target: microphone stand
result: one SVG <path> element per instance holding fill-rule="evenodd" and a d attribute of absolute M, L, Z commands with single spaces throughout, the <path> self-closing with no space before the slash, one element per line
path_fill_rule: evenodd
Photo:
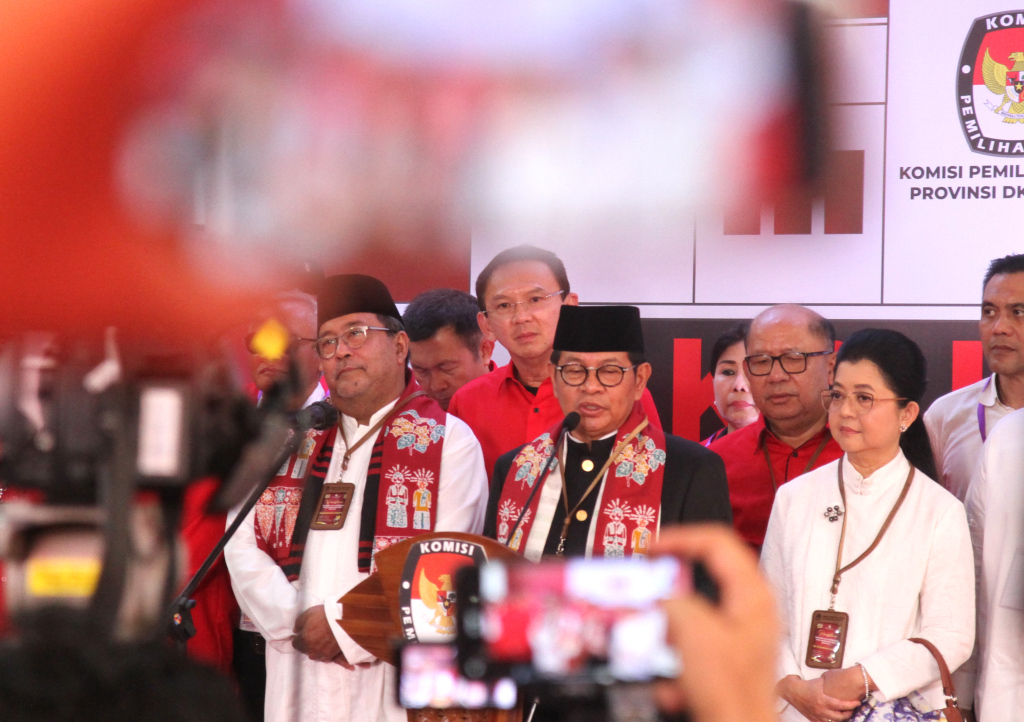
<path fill-rule="evenodd" d="M 270 464 L 264 465 L 262 477 L 246 499 L 233 520 L 197 571 L 171 604 L 169 609 L 170 633 L 181 648 L 197 633 L 190 614 L 196 603 L 191 597 L 219 558 L 224 548 L 277 475 L 278 471 L 297 450 L 304 437 L 305 424 L 301 424 L 296 428 L 287 428 L 280 417 L 270 417 L 265 435 L 273 444 L 277 434 L 284 430 L 288 435 Z M 308 427 L 321 430 L 337 423 L 337 414 L 326 411 L 309 419 Z M 300 422 L 307 419 L 300 417 Z"/>

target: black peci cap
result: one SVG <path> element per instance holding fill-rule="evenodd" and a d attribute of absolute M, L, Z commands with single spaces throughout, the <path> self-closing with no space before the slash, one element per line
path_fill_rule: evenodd
<path fill-rule="evenodd" d="M 327 277 L 319 284 L 318 303 L 318 328 L 331 319 L 354 313 L 370 313 L 390 317 L 401 321 L 401 316 L 387 287 L 379 280 L 370 276 L 358 274 L 346 274 Z"/>
<path fill-rule="evenodd" d="M 639 309 L 634 306 L 582 306 L 562 305 L 552 348 L 557 351 L 596 352 L 627 352 L 644 353 L 644 343 Z"/>

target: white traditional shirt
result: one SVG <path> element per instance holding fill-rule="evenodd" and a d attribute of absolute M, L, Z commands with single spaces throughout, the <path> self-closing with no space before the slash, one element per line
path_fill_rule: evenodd
<path fill-rule="evenodd" d="M 963 502 L 966 498 L 968 488 L 982 450 L 983 441 L 978 418 L 978 404 L 982 405 L 986 435 L 991 434 L 997 422 L 1014 410 L 999 401 L 995 373 L 993 375 L 976 383 L 956 390 L 937 399 L 924 414 L 924 421 L 930 439 L 940 483 Z"/>
<path fill-rule="evenodd" d="M 979 722 L 997 722 L 1020 719 L 1024 713 L 1024 409 L 1010 415 L 990 434 L 967 496 L 967 510 L 974 547 L 978 579 L 978 613 L 979 673 L 975 696 L 975 712 Z"/>
<path fill-rule="evenodd" d="M 265 715 L 267 722 L 330 722 L 406 722 L 406 712 L 395 702 L 394 667 L 379 661 L 350 638 L 337 623 L 345 611 L 337 600 L 369 575 L 358 571 L 357 558 L 361 507 L 373 444 L 367 441 L 352 453 L 346 472 L 341 472 L 344 444 L 339 433 L 325 483 L 347 482 L 355 485 L 350 514 L 341 530 L 309 530 L 299 581 L 291 584 L 275 561 L 257 547 L 252 511 L 226 548 L 225 555 L 236 597 L 267 641 L 267 679 Z M 435 531 L 481 532 L 483 526 L 488 490 L 482 452 L 474 435 L 465 423 L 448 413 L 441 463 Z M 323 603 L 328 620 L 344 655 L 351 664 L 369 663 L 373 666 L 350 671 L 332 662 L 316 662 L 291 647 L 294 622 L 303 610 Z M 340 417 L 344 438 L 354 443 L 395 406 L 394 401 L 377 411 L 365 426 L 345 414 Z"/>
<path fill-rule="evenodd" d="M 321 375 L 320 379 L 309 396 L 302 405 L 303 410 L 304 409 L 329 397 L 327 388 Z M 257 632 L 259 631 L 253 622 L 249 613 L 242 600 L 238 598 L 236 593 L 236 600 L 238 603 L 241 611 L 239 623 L 239 628 L 248 632 Z M 230 511 L 227 517 L 227 526 L 230 526 L 240 508 L 245 502 L 243 501 Z M 263 398 L 261 393 L 256 405 L 261 406 Z M 237 533 L 243 533 L 241 526 Z"/>
<path fill-rule="evenodd" d="M 918 690 L 935 709 L 945 706 L 937 665 L 926 648 L 906 640 L 918 636 L 933 642 L 953 670 L 967 660 L 974 642 L 974 605 L 972 552 L 963 504 L 918 470 L 907 496 L 877 548 L 859 564 L 843 574 L 834 609 L 850 615 L 843 667 L 861 663 L 879 688 L 873 695 L 882 701 L 896 699 Z M 843 506 L 847 525 L 842 564 L 849 564 L 871 545 L 903 489 L 910 467 L 903 453 L 864 479 L 845 457 L 780 486 L 771 514 L 760 565 L 774 588 L 784 629 L 778 677 L 796 675 L 806 680 L 817 678 L 825 671 L 804 664 L 813 611 L 828 610 L 843 517 L 831 522 L 825 513 L 828 507 Z M 836 475 L 842 462 L 847 503 L 842 504 Z M 800 713 L 786 704 L 782 720 L 804 720 Z"/>

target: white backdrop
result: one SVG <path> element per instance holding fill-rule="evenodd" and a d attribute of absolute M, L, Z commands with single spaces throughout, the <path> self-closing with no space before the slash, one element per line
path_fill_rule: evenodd
<path fill-rule="evenodd" d="M 671 231 L 604 233 L 587 247 L 552 247 L 565 261 L 573 287 L 583 302 L 638 303 L 647 318 L 749 318 L 767 305 L 782 302 L 804 303 L 835 319 L 900 319 L 967 320 L 977 318 L 982 275 L 991 258 L 1024 250 L 1024 234 L 1020 232 L 1024 198 L 1003 199 L 1002 185 L 1024 185 L 1024 157 L 994 157 L 973 151 L 964 136 L 956 90 L 961 52 L 975 19 L 988 14 L 1011 15 L 1024 52 L 1024 24 L 1017 30 L 1017 9 L 990 0 L 893 0 L 889 17 L 832 22 L 826 39 L 837 69 L 832 90 L 838 149 L 863 151 L 864 165 L 862 233 L 825 234 L 822 199 L 812 204 L 810 233 L 787 235 L 774 233 L 773 207 L 761 208 L 761 234 L 725 235 L 721 213 L 684 220 Z M 950 180 L 900 178 L 901 167 L 963 166 L 1008 165 L 1019 166 L 1019 178 Z M 911 199 L 911 187 L 996 185 L 997 199 Z M 495 253 L 514 242 L 473 237 L 471 269 L 472 280 Z M 1024 122 L 1006 131 L 1024 133 Z M 997 117 L 985 121 L 1002 129 Z"/>

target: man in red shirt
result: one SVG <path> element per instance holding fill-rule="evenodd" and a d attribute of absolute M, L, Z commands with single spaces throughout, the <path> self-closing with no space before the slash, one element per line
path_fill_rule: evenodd
<path fill-rule="evenodd" d="M 465 292 L 446 288 L 429 290 L 419 295 L 406 307 L 402 320 L 410 341 L 410 364 L 413 375 L 420 387 L 444 409 L 448 410 L 451 398 L 457 390 L 471 381 L 496 369 L 490 359 L 494 346 L 494 340 L 484 335 L 477 321 L 478 305 L 475 297 Z"/>
<path fill-rule="evenodd" d="M 831 384 L 834 365 L 835 330 L 830 322 L 810 309 L 795 305 L 779 305 L 767 309 L 753 320 L 746 338 L 745 370 L 755 404 L 762 414 L 758 421 L 713 443 L 710 448 L 721 456 L 725 463 L 735 528 L 747 542 L 758 548 L 762 545 L 776 490 L 781 484 L 840 457 L 843 453 L 827 426 L 827 413 L 822 405 L 821 395 Z"/>
<path fill-rule="evenodd" d="M 512 362 L 464 385 L 451 398 L 448 411 L 469 425 L 482 446 L 488 477 L 492 475 L 497 457 L 535 439 L 563 417 L 562 409 L 553 392 L 551 355 L 561 305 L 578 305 L 578 295 L 571 292 L 564 264 L 554 253 L 527 244 L 500 252 L 482 271 L 476 280 L 476 295 L 479 306 L 478 322 L 485 335 L 497 339 L 509 352 Z M 645 389 L 641 401 L 651 423 L 662 427 L 650 392 Z"/>

